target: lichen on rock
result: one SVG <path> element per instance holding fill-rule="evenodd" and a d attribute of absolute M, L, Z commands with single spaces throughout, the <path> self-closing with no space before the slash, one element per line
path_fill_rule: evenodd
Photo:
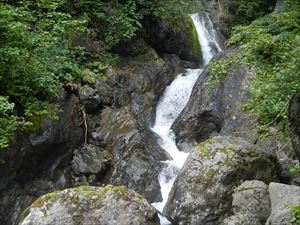
<path fill-rule="evenodd" d="M 24 212 L 20 225 L 57 225 L 66 224 L 70 225 L 85 224 L 104 224 L 111 225 L 120 224 L 129 225 L 133 224 L 142 225 L 159 225 L 159 221 L 156 210 L 141 196 L 133 191 L 123 187 L 108 185 L 109 186 L 102 187 L 82 186 L 52 193 L 43 196 L 39 198 L 28 208 Z"/>
<path fill-rule="evenodd" d="M 177 224 L 189 224 L 193 225 L 202 224 L 218 224 L 230 212 L 233 192 L 235 187 L 245 180 L 256 179 L 264 181 L 267 183 L 277 179 L 277 164 L 273 157 L 258 153 L 253 145 L 241 138 L 226 136 L 216 136 L 200 144 L 190 155 L 181 173 L 176 180 L 172 189 L 166 206 L 163 213 L 169 219 Z"/>

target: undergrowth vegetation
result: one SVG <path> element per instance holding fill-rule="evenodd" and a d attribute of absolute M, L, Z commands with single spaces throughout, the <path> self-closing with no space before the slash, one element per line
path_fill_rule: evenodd
<path fill-rule="evenodd" d="M 248 24 L 255 19 L 264 15 L 268 13 L 272 12 L 273 9 L 276 2 L 276 0 L 253 0 L 249 1 L 241 0 L 221 0 L 220 3 L 222 5 L 221 10 L 221 16 L 220 14 L 221 24 L 220 28 L 222 33 L 229 37 L 231 33 L 233 28 L 238 25 L 244 25 Z"/>
<path fill-rule="evenodd" d="M 295 225 L 300 224 L 300 202 L 298 202 L 298 205 L 290 207 L 292 210 L 292 215 L 290 219 L 291 224 Z"/>
<path fill-rule="evenodd" d="M 80 75 L 80 69 L 78 64 L 75 59 L 75 51 L 71 49 L 68 43 L 68 38 L 74 35 L 84 32 L 84 27 L 85 21 L 72 18 L 69 14 L 55 11 L 57 5 L 53 4 L 35 4 L 24 2 L 25 3 L 18 7 L 8 4 L 0 4 L 0 30 L 1 34 L 0 39 L 0 106 L 0 148 L 6 147 L 10 139 L 17 128 L 31 125 L 32 118 L 48 115 L 52 111 L 53 107 L 51 103 L 61 83 L 66 80 L 69 81 Z"/>
<path fill-rule="evenodd" d="M 276 122 L 280 129 L 284 132 L 287 116 L 287 107 L 290 99 L 293 94 L 300 91 L 300 16 L 299 3 L 293 0 L 291 10 L 287 12 L 270 14 L 256 20 L 247 26 L 239 26 L 235 28 L 232 36 L 228 42 L 228 46 L 238 46 L 238 51 L 226 58 L 215 62 L 209 67 L 213 75 L 210 80 L 211 84 L 219 83 L 229 72 L 235 70 L 239 65 L 254 70 L 255 74 L 252 78 L 250 86 L 251 97 L 249 101 L 246 105 L 246 109 L 258 115 L 261 125 L 265 126 L 271 123 Z"/>

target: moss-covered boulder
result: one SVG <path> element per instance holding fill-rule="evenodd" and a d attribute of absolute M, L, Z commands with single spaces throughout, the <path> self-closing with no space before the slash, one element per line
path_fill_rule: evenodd
<path fill-rule="evenodd" d="M 176 180 L 169 196 L 167 204 L 163 213 L 172 221 L 176 224 L 189 224 L 191 225 L 204 224 L 208 225 L 213 224 L 218 224 L 231 209 L 232 195 L 235 186 L 239 185 L 243 180 L 250 180 L 254 178 L 268 183 L 276 179 L 277 166 L 276 162 L 272 157 L 258 153 L 252 144 L 240 138 L 225 136 L 216 136 L 200 144 L 190 155 L 181 173 Z"/>
<path fill-rule="evenodd" d="M 76 188 L 68 189 L 44 195 L 39 198 L 28 208 L 23 213 L 23 217 L 19 225 L 59 225 L 66 224 L 70 225 L 87 224 L 91 224 L 95 225 L 99 224 L 112 225 L 118 224 L 129 225 L 133 224 L 140 225 L 159 225 L 159 221 L 156 210 L 141 196 L 132 191 L 122 187 L 109 185 L 104 187 L 81 186 Z"/>
<path fill-rule="evenodd" d="M 146 41 L 158 52 L 161 53 L 174 54 L 178 55 L 181 59 L 189 61 L 194 61 L 198 62 L 201 58 L 201 52 L 196 30 L 192 20 L 188 15 L 184 19 L 184 21 L 180 24 L 174 24 L 164 21 L 150 21 L 146 27 L 147 34 L 145 36 Z"/>

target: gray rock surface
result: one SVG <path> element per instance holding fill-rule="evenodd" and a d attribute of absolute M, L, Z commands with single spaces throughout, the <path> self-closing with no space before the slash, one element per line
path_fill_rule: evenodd
<path fill-rule="evenodd" d="M 275 7 L 274 12 L 280 13 L 281 12 L 286 12 L 289 8 L 290 10 L 291 4 L 292 3 L 288 0 L 277 0 L 276 6 Z"/>
<path fill-rule="evenodd" d="M 73 225 L 84 224 L 88 225 L 90 224 L 95 225 L 99 224 L 112 225 L 133 225 L 159 225 L 159 221 L 156 210 L 141 196 L 132 191 L 127 189 L 124 187 L 117 187 L 109 185 L 105 187 L 100 187 L 82 186 L 75 188 L 47 194 L 38 199 L 28 208 L 24 211 L 22 220 L 19 225 L 60 225 L 64 224 Z"/>
<path fill-rule="evenodd" d="M 179 144 L 186 142 L 198 142 L 204 140 L 215 132 L 221 132 L 225 134 L 236 132 L 240 132 L 248 129 L 249 117 L 243 110 L 243 104 L 249 95 L 247 90 L 248 82 L 252 74 L 251 71 L 239 68 L 237 68 L 234 72 L 229 74 L 221 81 L 222 85 L 212 86 L 209 82 L 210 73 L 206 68 L 197 81 L 193 89 L 190 99 L 185 108 L 171 127 L 175 133 Z M 223 54 L 225 56 L 231 53 L 232 50 L 229 50 Z M 214 58 L 217 59 L 221 57 L 220 54 Z"/>
<path fill-rule="evenodd" d="M 266 155 L 258 154 L 253 146 L 241 138 L 216 136 L 200 144 L 190 155 L 187 160 L 182 171 L 177 178 L 170 193 L 168 201 L 163 213 L 173 222 L 180 225 L 186 224 L 193 225 L 203 224 L 212 225 L 221 222 L 224 217 L 231 209 L 232 195 L 234 188 L 244 180 L 250 180 L 254 178 L 262 181 L 269 182 L 276 179 L 277 165 L 273 158 Z"/>
<path fill-rule="evenodd" d="M 232 205 L 232 210 L 234 215 L 230 217 L 225 219 L 223 223 L 225 225 L 236 224 L 234 223 L 241 224 L 257 224 L 261 225 L 265 223 L 269 216 L 271 211 L 270 198 L 269 199 L 268 186 L 264 182 L 256 180 L 252 180 L 244 182 L 234 190 Z"/>
<path fill-rule="evenodd" d="M 149 133 L 145 135 L 139 131 L 139 126 L 132 113 L 127 106 L 119 109 L 106 108 L 101 114 L 101 119 L 100 123 L 102 139 L 109 145 L 106 148 L 111 150 L 113 158 L 112 174 L 111 176 L 110 183 L 117 185 L 122 185 L 134 190 L 145 196 L 145 198 L 151 201 L 155 201 L 161 199 L 160 192 L 160 186 L 158 180 L 158 176 L 161 166 L 158 162 L 167 159 L 167 155 L 163 155 L 163 151 L 156 142 L 153 134 Z"/>
<path fill-rule="evenodd" d="M 50 119 L 48 118 L 41 121 L 40 127 L 31 133 L 25 132 L 16 134 L 16 139 L 6 151 L 1 151 L 1 158 L 6 159 L 6 165 L 0 165 L 0 224 L 8 224 L 13 225 L 17 223 L 22 210 L 31 203 L 33 199 L 56 188 L 65 188 L 68 184 L 69 173 L 62 167 L 67 164 L 72 155 L 72 149 L 78 147 L 82 142 L 84 137 L 82 123 L 82 115 L 78 108 L 78 99 L 73 95 L 61 94 L 58 101 L 61 106 L 61 112 L 59 112 L 59 120 Z"/>
<path fill-rule="evenodd" d="M 237 213 L 225 219 L 224 220 L 221 224 L 224 225 L 263 225 L 259 221 L 251 217 L 247 214 L 239 213 Z"/>
<path fill-rule="evenodd" d="M 153 49 L 147 47 L 147 53 L 134 57 L 122 57 L 120 60 L 120 67 L 112 76 L 108 78 L 107 83 L 109 86 L 113 87 L 114 101 L 113 105 L 118 108 L 132 104 L 132 101 L 137 94 L 140 97 L 150 92 L 153 92 L 155 96 L 155 99 L 149 102 L 151 108 L 155 106 L 156 101 L 158 97 L 163 91 L 168 84 L 172 81 L 175 75 L 172 72 L 168 65 L 161 59 Z M 142 111 L 140 111 L 140 116 L 146 121 L 147 117 L 150 117 L 151 115 L 146 114 Z"/>
<path fill-rule="evenodd" d="M 99 94 L 98 95 L 97 90 L 87 85 L 83 85 L 85 86 L 80 87 L 79 92 L 79 96 L 82 103 L 83 103 L 85 107 L 88 112 L 92 112 L 96 110 L 99 106 L 101 102 L 101 100 Z"/>
<path fill-rule="evenodd" d="M 271 202 L 271 212 L 270 216 L 267 221 L 266 225 L 287 225 L 291 224 L 289 219 L 292 215 L 292 210 L 288 207 L 290 206 L 294 206 L 299 205 L 300 201 L 300 187 L 298 186 L 289 185 L 271 182 L 269 186 L 269 191 Z"/>
<path fill-rule="evenodd" d="M 74 151 L 74 154 L 72 162 L 72 169 L 75 171 L 79 173 L 93 173 L 98 174 L 101 170 L 109 160 L 109 158 L 105 151 L 102 149 L 96 146 L 92 145 L 86 145 Z"/>
<path fill-rule="evenodd" d="M 147 33 L 146 40 L 155 50 L 161 54 L 163 53 L 174 54 L 178 55 L 181 59 L 189 61 L 194 61 L 198 62 L 201 57 L 201 52 L 200 47 L 197 40 L 197 36 L 195 34 L 194 26 L 191 19 L 186 22 L 186 26 L 174 26 L 174 24 L 169 23 L 165 21 L 150 21 L 148 27 L 146 27 Z"/>
<path fill-rule="evenodd" d="M 58 100 L 61 105 L 61 111 L 58 116 L 59 116 L 59 120 L 56 120 L 48 118 L 42 121 L 41 122 L 41 127 L 36 131 L 28 134 L 29 141 L 33 149 L 42 153 L 46 149 L 54 145 L 61 144 L 60 149 L 63 146 L 68 149 L 78 145 L 83 139 L 82 114 L 80 110 L 78 110 L 77 104 L 79 103 L 77 98 L 73 95 L 68 96 L 64 95 Z"/>
<path fill-rule="evenodd" d="M 266 221 L 270 213 L 270 199 L 268 193 L 268 186 L 264 182 L 256 180 L 252 180 L 250 181 L 246 181 L 239 186 L 235 191 L 233 195 L 233 200 L 232 204 L 234 213 L 243 212 L 243 213 L 251 215 L 251 217 L 255 218 L 262 222 Z"/>
<path fill-rule="evenodd" d="M 170 83 L 174 76 L 168 65 L 157 55 L 153 49 L 148 48 L 145 54 L 134 57 L 120 57 L 121 64 L 120 68 L 112 70 L 110 67 L 107 71 L 107 80 L 102 80 L 95 77 L 93 85 L 81 87 L 80 100 L 74 94 L 66 94 L 57 101 L 63 106 L 59 121 L 47 119 L 43 122 L 39 130 L 34 133 L 19 133 L 8 151 L 0 151 L 0 158 L 6 159 L 6 164 L 0 167 L 0 224 L 16 225 L 22 210 L 32 203 L 33 199 L 51 191 L 86 184 L 108 183 L 112 172 L 117 171 L 112 182 L 131 186 L 137 185 L 135 189 L 142 193 L 146 193 L 147 199 L 161 199 L 155 194 L 159 187 L 156 175 L 160 169 L 156 167 L 156 163 L 167 156 L 161 156 L 160 149 L 156 142 L 156 137 L 149 133 L 148 123 L 153 113 L 158 97 L 163 91 L 166 85 Z M 111 117 L 105 117 L 114 119 L 116 115 L 120 116 L 119 120 L 122 120 L 123 113 L 119 113 L 125 106 L 133 121 L 134 133 L 129 128 L 128 133 L 120 127 L 119 131 L 104 138 L 100 124 L 101 118 L 101 112 L 106 106 L 110 109 Z M 84 153 L 80 147 L 84 140 L 84 128 L 82 111 L 78 105 L 79 101 L 84 104 L 87 112 L 88 142 L 93 149 L 99 149 L 107 155 L 110 161 L 105 164 L 105 169 L 99 160 L 101 157 L 97 152 L 90 149 Z M 105 125 L 108 130 L 113 124 L 114 120 L 108 120 Z M 75 158 L 73 153 L 74 149 L 78 149 Z M 156 168 L 153 173 L 151 168 Z M 150 183 L 150 188 L 145 187 Z M 125 144 L 125 138 L 129 138 Z"/>
<path fill-rule="evenodd" d="M 95 88 L 97 91 L 97 93 L 100 97 L 101 102 L 100 105 L 101 107 L 106 106 L 112 105 L 113 101 L 113 91 L 114 87 L 113 86 L 109 86 L 105 80 L 97 78 L 99 79 L 96 79 Z"/>
<path fill-rule="evenodd" d="M 293 96 L 289 105 L 288 114 L 288 124 L 290 132 L 291 139 L 293 144 L 293 148 L 295 153 L 299 160 L 300 160 L 300 93 L 298 93 Z"/>
<path fill-rule="evenodd" d="M 204 71 L 197 81 L 195 85 L 188 103 L 186 107 L 175 121 L 172 126 L 172 130 L 175 132 L 178 143 L 180 145 L 185 142 L 197 142 L 203 140 L 215 131 L 219 132 L 223 125 L 224 121 L 223 117 L 224 109 L 221 98 L 221 91 L 217 90 L 213 93 L 209 92 L 205 85 L 209 75 L 208 71 Z"/>

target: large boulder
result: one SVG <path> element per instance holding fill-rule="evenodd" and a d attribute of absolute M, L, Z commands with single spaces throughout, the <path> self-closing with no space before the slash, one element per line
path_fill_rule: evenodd
<path fill-rule="evenodd" d="M 140 225 L 159 225 L 159 220 L 156 210 L 141 196 L 132 191 L 122 187 L 109 186 L 103 187 L 80 186 L 80 187 L 65 190 L 44 195 L 38 199 L 28 208 L 24 212 L 20 225 L 57 225 L 66 224 L 70 225 L 85 224 L 91 224 L 95 225 L 99 224 L 114 225 L 120 224 L 125 225 L 129 225 L 133 224 Z"/>
<path fill-rule="evenodd" d="M 266 225 L 276 225 L 278 224 L 283 225 L 287 225 L 291 224 L 290 219 L 292 215 L 292 211 L 290 207 L 299 205 L 300 199 L 300 187 L 298 186 L 289 185 L 271 182 L 269 186 L 269 191 L 271 202 L 271 214 L 267 221 Z"/>
<path fill-rule="evenodd" d="M 182 171 L 177 178 L 170 193 L 169 198 L 163 213 L 171 221 L 179 225 L 188 224 L 192 225 L 203 224 L 216 224 L 222 220 L 226 214 L 230 212 L 232 199 L 232 195 L 235 186 L 239 185 L 244 180 L 250 180 L 254 178 L 268 183 L 276 179 L 277 165 L 273 157 L 266 155 L 258 154 L 255 149 L 254 146 L 240 138 L 221 136 L 216 136 L 200 144 L 197 149 L 191 153 L 186 162 Z"/>
<path fill-rule="evenodd" d="M 270 214 L 271 210 L 270 200 L 268 190 L 268 185 L 261 181 L 255 180 L 247 181 L 244 182 L 234 190 L 232 205 L 232 210 L 234 214 L 228 218 L 225 219 L 223 223 L 225 225 L 236 225 L 241 224 L 239 225 L 248 224 L 263 225 L 266 221 Z"/>

